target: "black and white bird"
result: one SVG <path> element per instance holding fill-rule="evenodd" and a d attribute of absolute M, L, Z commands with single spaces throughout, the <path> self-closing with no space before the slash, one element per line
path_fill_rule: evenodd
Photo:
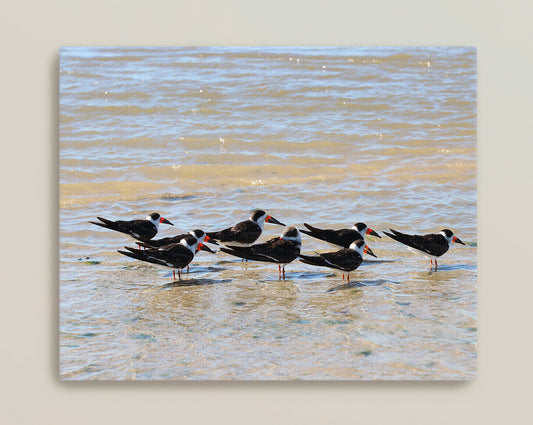
<path fill-rule="evenodd" d="M 213 253 L 215 252 L 205 245 L 206 242 L 212 243 L 218 246 L 218 243 L 210 238 L 201 230 L 197 229 L 188 233 L 177 235 L 176 236 L 157 239 L 152 239 L 148 241 L 138 242 L 139 247 L 150 248 L 158 248 L 173 244 L 179 243 L 183 239 L 190 234 L 194 236 L 194 237 L 199 240 L 204 235 L 204 239 L 197 249 Z M 187 272 L 189 272 L 189 265 L 187 265 Z"/>
<path fill-rule="evenodd" d="M 312 256 L 300 254 L 298 258 L 304 263 L 321 267 L 326 267 L 340 270 L 347 273 L 347 281 L 349 284 L 349 274 L 360 266 L 363 260 L 363 254 L 368 254 L 377 258 L 377 257 L 361 238 L 358 241 L 352 242 L 348 248 L 343 248 L 337 251 L 321 253 L 317 255 Z M 344 279 L 344 272 L 343 274 L 343 281 Z"/>
<path fill-rule="evenodd" d="M 204 232 L 200 230 L 195 230 L 188 233 L 176 235 L 177 236 L 168 237 L 157 239 L 152 239 L 139 244 L 141 246 L 148 248 L 155 248 L 164 246 L 176 243 L 178 243 L 183 239 L 189 234 L 192 234 L 199 239 L 199 235 L 195 234 L 195 232 Z M 219 244 L 216 241 L 212 239 L 206 234 L 203 243 L 208 242 L 217 245 Z"/>
<path fill-rule="evenodd" d="M 207 232 L 207 235 L 213 240 L 215 240 L 229 247 L 246 247 L 252 245 L 261 236 L 265 222 L 285 226 L 285 225 L 266 213 L 262 210 L 254 210 L 249 219 L 238 223 L 230 228 L 215 232 Z"/>
<path fill-rule="evenodd" d="M 263 243 L 252 245 L 248 247 L 222 247 L 220 250 L 231 255 L 250 260 L 266 262 L 278 263 L 279 279 L 285 279 L 285 266 L 297 258 L 300 253 L 301 245 L 301 236 L 299 230 L 294 226 L 289 226 L 282 232 L 280 237 L 273 238 Z"/>
<path fill-rule="evenodd" d="M 127 221 L 113 221 L 101 217 L 97 217 L 100 222 L 89 221 L 90 223 L 112 230 L 127 234 L 137 240 L 143 241 L 147 241 L 153 238 L 158 232 L 160 223 L 171 225 L 173 225 L 171 222 L 163 217 L 158 213 L 152 213 L 144 219 L 139 219 Z"/>
<path fill-rule="evenodd" d="M 405 234 L 392 229 L 390 229 L 391 233 L 384 231 L 383 233 L 395 240 L 405 245 L 412 250 L 425 256 L 431 260 L 431 266 L 435 260 L 435 270 L 437 270 L 437 258 L 447 252 L 452 242 L 458 243 L 464 245 L 466 244 L 455 236 L 451 230 L 447 229 L 443 229 L 437 234 L 413 235 Z"/>
<path fill-rule="evenodd" d="M 119 253 L 130 257 L 139 260 L 162 266 L 168 267 L 173 269 L 174 280 L 176 280 L 175 271 L 178 270 L 178 280 L 181 280 L 180 270 L 187 266 L 193 260 L 196 253 L 200 249 L 214 252 L 204 245 L 205 233 L 201 230 L 196 230 L 185 236 L 179 243 L 167 245 L 157 248 L 148 248 L 143 250 L 129 247 L 125 247 L 126 251 L 118 250 Z"/>
<path fill-rule="evenodd" d="M 317 228 L 306 223 L 303 225 L 309 230 L 301 229 L 301 232 L 313 237 L 327 242 L 331 244 L 341 246 L 348 249 L 353 242 L 360 239 L 365 241 L 365 236 L 368 235 L 376 236 L 382 238 L 379 234 L 370 228 L 364 223 L 359 223 L 354 224 L 353 228 L 336 230 L 330 229 L 323 229 Z"/>

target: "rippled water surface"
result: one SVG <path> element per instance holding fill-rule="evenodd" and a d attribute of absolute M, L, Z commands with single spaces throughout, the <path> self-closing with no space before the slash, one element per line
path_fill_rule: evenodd
<path fill-rule="evenodd" d="M 66 48 L 60 51 L 60 377 L 71 380 L 199 380 L 472 379 L 476 368 L 476 51 L 468 48 Z M 167 236 L 194 229 L 218 230 L 247 218 L 254 208 L 260 208 L 287 224 L 346 228 L 361 220 L 383 236 L 366 240 L 379 259 L 366 260 L 345 285 L 341 272 L 294 262 L 286 266 L 286 281 L 278 280 L 277 264 L 244 262 L 222 253 L 199 253 L 180 285 L 173 285 L 172 271 L 123 257 L 116 250 L 134 243 L 127 236 L 89 224 L 97 216 L 118 219 L 142 218 L 156 210 L 176 225 L 161 226 L 160 235 Z M 430 271 L 430 263 L 381 233 L 391 227 L 405 232 L 428 233 L 450 227 L 467 245 L 454 244 L 439 262 L 439 271 Z M 337 249 L 303 234 L 303 253 Z M 280 234 L 282 227 L 266 223 L 262 241 Z"/>

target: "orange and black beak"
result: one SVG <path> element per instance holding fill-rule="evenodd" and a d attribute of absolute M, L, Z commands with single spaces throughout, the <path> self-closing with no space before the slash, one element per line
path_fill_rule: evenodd
<path fill-rule="evenodd" d="M 382 238 L 381 237 L 378 233 L 373 230 L 369 228 L 367 228 L 366 234 L 369 235 L 367 234 L 378 237 L 378 238 Z"/>
<path fill-rule="evenodd" d="M 216 252 L 212 250 L 207 246 L 201 243 L 197 246 L 197 251 L 202 250 L 202 251 L 206 251 L 212 253 L 216 253 Z"/>
<path fill-rule="evenodd" d="M 367 245 L 365 245 L 363 253 L 368 254 L 376 258 L 377 258 L 377 257 Z"/>
<path fill-rule="evenodd" d="M 218 244 L 215 240 L 211 238 L 207 235 L 205 235 L 204 242 L 208 242 L 213 244 L 218 245 Z"/>
<path fill-rule="evenodd" d="M 465 245 L 465 243 L 455 236 L 454 236 L 452 240 L 452 241 L 460 244 Z"/>
<path fill-rule="evenodd" d="M 173 223 L 172 223 L 168 220 L 162 217 L 161 217 L 159 222 L 162 223 L 168 224 L 173 226 Z"/>
<path fill-rule="evenodd" d="M 284 226 L 286 225 L 282 223 L 277 220 L 269 215 L 268 214 L 264 222 L 280 225 Z"/>

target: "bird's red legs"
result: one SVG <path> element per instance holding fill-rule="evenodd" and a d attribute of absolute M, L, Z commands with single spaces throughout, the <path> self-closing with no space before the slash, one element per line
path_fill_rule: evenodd
<path fill-rule="evenodd" d="M 281 276 L 283 276 L 283 280 L 285 280 L 285 266 L 281 267 L 281 264 L 278 264 L 279 280 L 281 280 Z"/>
<path fill-rule="evenodd" d="M 278 264 L 279 278 L 279 280 L 281 280 L 283 276 L 283 280 L 285 280 L 285 270 L 283 265 L 283 269 L 281 265 L 282 264 Z"/>

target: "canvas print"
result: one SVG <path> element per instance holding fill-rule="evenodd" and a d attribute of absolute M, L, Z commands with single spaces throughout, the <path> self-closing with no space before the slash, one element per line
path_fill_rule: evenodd
<path fill-rule="evenodd" d="M 59 263 L 59 376 L 61 380 L 141 381 L 227 381 L 468 380 L 475 377 L 477 328 L 476 139 L 476 50 L 472 47 L 67 47 L 60 49 L 59 162 L 60 244 Z"/>

